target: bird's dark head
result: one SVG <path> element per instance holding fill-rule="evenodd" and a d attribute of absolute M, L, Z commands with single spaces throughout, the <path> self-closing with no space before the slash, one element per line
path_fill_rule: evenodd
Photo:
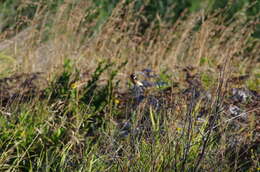
<path fill-rule="evenodd" d="M 134 73 L 130 75 L 130 79 L 133 84 L 139 86 L 143 86 L 143 83 L 139 81 L 136 75 L 136 73 L 135 75 Z"/>
<path fill-rule="evenodd" d="M 138 79 L 136 75 L 136 73 L 135 75 L 134 73 L 130 75 L 130 78 L 132 82 L 134 82 L 138 80 Z"/>

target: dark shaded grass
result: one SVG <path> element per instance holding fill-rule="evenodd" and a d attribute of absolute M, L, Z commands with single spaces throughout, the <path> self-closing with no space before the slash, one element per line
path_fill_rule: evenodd
<path fill-rule="evenodd" d="M 234 150 L 229 146 L 228 139 L 224 135 L 230 133 L 227 128 L 224 133 L 218 126 L 223 122 L 221 118 L 223 114 L 221 109 L 224 97 L 222 90 L 225 78 L 220 74 L 218 89 L 216 91 L 216 98 L 212 100 L 210 108 L 203 124 L 198 126 L 197 116 L 199 107 L 203 106 L 196 94 L 196 88 L 190 88 L 191 96 L 186 99 L 179 99 L 173 109 L 162 109 L 158 111 L 149 105 L 149 101 L 136 107 L 127 113 L 131 114 L 118 117 L 118 114 L 126 113 L 124 109 L 117 109 L 115 101 L 115 83 L 116 70 L 105 85 L 98 84 L 102 73 L 110 68 L 112 64 L 100 63 L 90 80 L 81 89 L 70 86 L 77 81 L 77 70 L 72 67 L 64 66 L 64 71 L 57 77 L 46 91 L 46 97 L 35 97 L 25 101 L 20 99 L 17 103 L 10 104 L 6 107 L 11 115 L 7 116 L 2 112 L 1 120 L 1 170 L 50 171 L 54 170 L 61 171 L 83 171 L 87 169 L 94 171 L 173 171 L 197 171 L 214 169 L 223 170 L 229 170 L 233 168 L 237 170 L 255 169 L 257 164 L 253 156 L 258 151 L 256 143 L 250 143 L 246 145 L 236 145 Z M 129 121 L 128 133 L 123 137 L 117 134 L 125 127 L 118 127 L 123 120 Z M 223 136 L 227 139 L 225 144 L 221 141 Z M 125 106 L 133 106 L 130 100 Z M 181 111 L 176 111 L 178 106 L 182 107 Z M 156 94 L 157 90 L 153 90 L 152 94 Z M 160 89 L 159 94 L 163 96 Z M 220 157 L 224 152 L 225 156 Z"/>

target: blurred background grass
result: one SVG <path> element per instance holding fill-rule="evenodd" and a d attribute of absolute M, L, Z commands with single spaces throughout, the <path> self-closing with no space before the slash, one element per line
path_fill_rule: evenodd
<path fill-rule="evenodd" d="M 6 56 L 16 59 L 15 65 L 20 72 L 29 72 L 42 71 L 50 73 L 63 63 L 66 58 L 75 59 L 80 68 L 93 70 L 100 59 L 108 59 L 121 62 L 126 60 L 130 61 L 123 71 L 129 72 L 139 66 L 151 68 L 157 71 L 163 68 L 174 69 L 174 65 L 185 65 L 194 64 L 195 66 L 204 65 L 203 61 L 211 62 L 210 69 L 220 64 L 225 55 L 242 63 L 246 66 L 258 63 L 256 55 L 259 51 L 259 18 L 260 2 L 249 0 L 240 1 L 216 0 L 195 1 L 187 0 L 174 1 L 170 0 L 157 1 L 153 0 L 131 1 L 105 0 L 89 1 L 77 0 L 65 1 L 39 0 L 23 1 L 7 0 L 0 3 L 0 52 Z M 236 71 L 244 73 L 246 71 Z"/>

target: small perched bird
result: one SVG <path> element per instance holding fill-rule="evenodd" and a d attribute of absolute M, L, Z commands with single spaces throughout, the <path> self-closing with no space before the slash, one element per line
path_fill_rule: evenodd
<path fill-rule="evenodd" d="M 152 82 L 145 80 L 139 81 L 136 75 L 137 74 L 131 74 L 130 77 L 131 82 L 135 85 L 135 86 L 144 88 L 155 87 L 159 88 L 162 87 L 167 86 L 167 83 L 162 81 Z M 150 77 L 149 78 L 153 77 L 154 79 L 155 75 L 150 75 Z"/>
<path fill-rule="evenodd" d="M 155 97 L 151 96 L 151 92 L 153 91 L 152 87 L 157 86 L 153 83 L 145 80 L 141 81 L 137 78 L 136 74 L 131 74 L 130 77 L 131 82 L 135 85 L 134 86 L 132 90 L 133 92 L 135 103 L 134 105 L 136 106 L 141 105 L 139 104 L 145 101 L 143 100 L 147 100 L 145 102 L 149 105 L 156 109 L 160 108 L 159 107 L 159 100 Z"/>
<path fill-rule="evenodd" d="M 140 81 L 138 79 L 136 75 L 137 74 L 131 74 L 130 77 L 131 82 L 135 85 L 134 86 L 132 89 L 134 97 L 136 97 L 137 100 L 135 101 L 139 103 L 136 104 L 139 104 L 143 99 L 143 97 L 145 90 L 146 89 L 144 84 Z"/>

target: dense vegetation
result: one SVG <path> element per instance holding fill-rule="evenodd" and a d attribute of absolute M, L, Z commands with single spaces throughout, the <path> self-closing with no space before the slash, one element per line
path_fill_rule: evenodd
<path fill-rule="evenodd" d="M 192 0 L 123 0 L 73 0 L 69 1 L 35 0 L 27 1 L 7 0 L 0 3 L 0 171 L 255 171 L 260 170 L 260 58 L 260 26 L 259 22 L 260 2 L 251 0 L 236 1 L 220 0 L 208 0 L 204 1 Z M 128 76 L 134 72 L 146 87 L 135 85 L 134 79 Z"/>

